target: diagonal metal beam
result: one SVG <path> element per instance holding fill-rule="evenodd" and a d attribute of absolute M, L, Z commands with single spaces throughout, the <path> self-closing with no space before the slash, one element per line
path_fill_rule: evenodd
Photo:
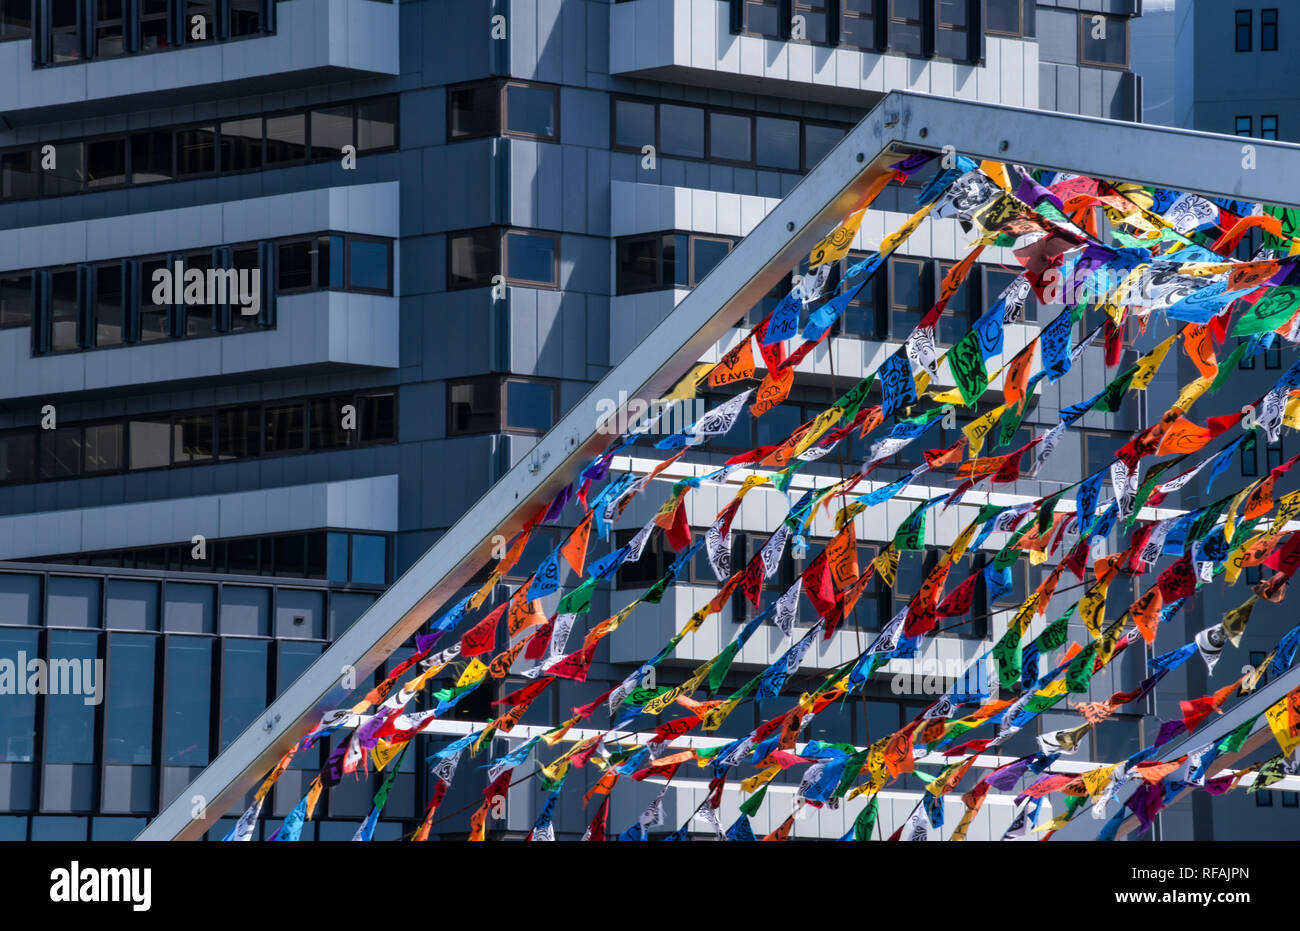
<path fill-rule="evenodd" d="M 456 594 L 490 558 L 493 535 L 511 535 L 573 479 L 583 465 L 606 448 L 610 437 L 597 429 L 623 412 L 606 414 L 599 402 L 620 397 L 650 399 L 662 396 L 856 204 L 870 185 L 911 149 L 952 147 L 963 154 L 1246 199 L 1300 205 L 1280 194 L 1283 179 L 1300 176 L 1300 145 L 1254 140 L 1257 169 L 1240 171 L 1242 139 L 898 92 L 888 95 L 797 186 L 638 346 L 601 381 L 296 680 L 277 700 L 139 834 L 141 840 L 197 839 L 236 803 L 328 711 L 345 699 L 344 672 L 349 669 L 361 682 Z"/>

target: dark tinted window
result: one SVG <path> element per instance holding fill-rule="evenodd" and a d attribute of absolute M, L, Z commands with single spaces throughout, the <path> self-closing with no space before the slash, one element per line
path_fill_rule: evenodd
<path fill-rule="evenodd" d="M 267 117 L 265 122 L 266 138 L 266 160 L 268 165 L 301 161 L 306 158 L 306 126 L 307 118 L 305 113 L 293 113 Z"/>
<path fill-rule="evenodd" d="M 53 352 L 76 350 L 78 346 L 77 336 L 79 311 L 78 312 L 77 272 L 74 268 L 52 272 L 50 276 L 51 293 L 50 298 L 50 345 Z"/>
<path fill-rule="evenodd" d="M 4 153 L 0 158 L 0 196 L 7 200 L 35 196 L 40 193 L 40 176 L 38 172 L 36 154 L 30 150 Z"/>
<path fill-rule="evenodd" d="M 260 454 L 260 409 L 256 406 L 239 407 L 222 409 L 218 415 L 218 433 L 219 437 L 218 458 L 225 460 L 252 457 Z"/>
<path fill-rule="evenodd" d="M 500 385 L 494 379 L 484 378 L 449 384 L 448 390 L 448 433 L 452 435 L 489 432 L 499 429 Z"/>
<path fill-rule="evenodd" d="M 168 130 L 153 130 L 133 134 L 130 141 L 131 153 L 132 183 L 137 184 L 169 180 L 173 179 L 172 133 Z"/>
<path fill-rule="evenodd" d="M 10 272 L 0 276 L 0 328 L 5 328 L 27 326 L 31 325 L 33 304 L 32 291 L 32 277 L 30 273 Z"/>
<path fill-rule="evenodd" d="M 506 131 L 543 138 L 556 138 L 557 96 L 553 89 L 512 83 L 506 85 Z"/>
<path fill-rule="evenodd" d="M 774 168 L 798 171 L 800 167 L 800 123 L 795 120 L 758 116 L 756 126 L 756 164 L 762 167 Z"/>
<path fill-rule="evenodd" d="M 709 125 L 710 157 L 714 159 L 749 163 L 752 157 L 751 148 L 752 118 L 741 115 L 715 112 L 710 114 Z"/>
<path fill-rule="evenodd" d="M 639 149 L 646 145 L 655 145 L 655 106 L 649 103 L 625 100 L 615 100 L 615 134 L 614 141 L 616 145 Z"/>
<path fill-rule="evenodd" d="M 298 404 L 268 407 L 265 412 L 265 447 L 267 452 L 278 452 L 303 449 L 305 436 L 304 425 L 304 404 Z"/>
<path fill-rule="evenodd" d="M 397 98 L 378 99 L 357 104 L 357 149 L 359 153 L 396 146 Z"/>
<path fill-rule="evenodd" d="M 124 440 L 123 425 L 119 423 L 88 425 L 83 432 L 84 454 L 84 471 L 88 474 L 121 470 L 124 466 Z"/>
<path fill-rule="evenodd" d="M 506 234 L 506 251 L 507 259 L 506 274 L 509 279 L 531 283 L 557 284 L 556 253 L 557 240 L 550 236 L 511 231 Z"/>
<path fill-rule="evenodd" d="M 254 170 L 262 168 L 262 119 L 257 117 L 224 122 L 221 127 L 222 171 L 234 171 Z"/>
<path fill-rule="evenodd" d="M 178 130 L 176 134 L 176 172 L 179 177 L 211 173 L 216 169 L 216 132 L 214 127 L 200 127 Z"/>
<path fill-rule="evenodd" d="M 344 447 L 350 443 L 350 431 L 343 428 L 344 406 L 351 404 L 352 400 L 348 395 L 338 397 L 313 399 L 310 403 L 311 440 L 310 445 L 312 449 Z"/>
<path fill-rule="evenodd" d="M 395 397 L 391 394 L 364 396 L 358 402 L 358 412 L 360 420 L 361 442 L 390 440 L 395 438 Z"/>
<path fill-rule="evenodd" d="M 313 284 L 313 248 L 315 244 L 311 239 L 278 244 L 278 271 L 277 291 L 287 291 L 310 288 Z"/>
<path fill-rule="evenodd" d="M 121 343 L 123 339 L 123 294 L 122 283 L 123 267 L 119 261 L 98 266 L 96 270 L 96 295 L 94 329 L 96 346 L 109 346 Z"/>
<path fill-rule="evenodd" d="M 448 90 L 449 122 L 449 136 L 453 139 L 495 135 L 498 131 L 499 119 L 500 88 L 495 82 Z"/>
<path fill-rule="evenodd" d="M 80 473 L 82 450 L 82 431 L 79 426 L 40 431 L 40 478 L 46 481 L 75 476 Z"/>
<path fill-rule="evenodd" d="M 554 409 L 555 389 L 553 385 L 510 379 L 505 384 L 506 405 L 505 428 L 538 431 L 548 430 L 554 423 Z"/>
<path fill-rule="evenodd" d="M 214 416 L 209 413 L 197 413 L 178 416 L 174 422 L 172 431 L 173 443 L 172 460 L 177 464 L 211 461 L 214 451 Z"/>
<path fill-rule="evenodd" d="M 326 158 L 337 160 L 342 158 L 342 147 L 353 143 L 353 111 L 351 105 L 343 105 L 312 110 L 310 123 L 312 155 L 314 159 Z"/>
<path fill-rule="evenodd" d="M 804 124 L 804 165 L 806 169 L 813 169 L 821 160 L 846 134 L 843 128 L 810 124 Z"/>
<path fill-rule="evenodd" d="M 477 287 L 489 285 L 493 276 L 500 272 L 500 235 L 498 231 L 490 229 L 451 234 L 449 241 L 449 287 Z"/>
<path fill-rule="evenodd" d="M 91 141 L 86 144 L 86 158 L 87 162 L 86 183 L 88 188 L 105 187 L 125 184 L 127 180 L 126 173 L 126 138 L 121 138 Z"/>
<path fill-rule="evenodd" d="M 185 307 L 186 335 L 194 337 L 210 335 L 215 331 L 214 306 L 206 303 L 187 304 Z M 204 273 L 206 282 L 207 273 L 212 267 L 211 251 L 204 251 L 188 255 L 185 260 L 186 271 L 195 270 Z"/>
<path fill-rule="evenodd" d="M 659 108 L 660 130 L 660 154 L 697 158 L 703 158 L 705 153 L 705 141 L 704 134 L 705 112 L 702 108 L 682 106 L 671 104 L 661 104 Z"/>

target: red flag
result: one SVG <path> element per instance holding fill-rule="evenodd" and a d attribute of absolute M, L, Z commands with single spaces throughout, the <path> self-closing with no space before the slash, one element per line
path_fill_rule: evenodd
<path fill-rule="evenodd" d="M 475 656 L 491 651 L 495 645 L 497 627 L 509 603 L 503 602 L 461 637 L 461 656 Z"/>
<path fill-rule="evenodd" d="M 816 609 L 819 616 L 823 616 L 835 605 L 835 591 L 830 566 L 824 549 L 808 566 L 802 574 L 803 589 Z"/>
<path fill-rule="evenodd" d="M 1284 543 L 1272 552 L 1265 560 L 1265 565 L 1289 577 L 1293 574 L 1300 563 L 1300 533 L 1293 532 Z"/>
<path fill-rule="evenodd" d="M 687 519 L 684 495 L 679 502 L 673 517 L 672 524 L 667 528 L 665 537 L 675 551 L 680 551 L 690 546 L 692 538 L 691 531 Z"/>
<path fill-rule="evenodd" d="M 606 795 L 603 800 L 588 828 L 583 838 L 584 841 L 606 841 L 610 797 Z"/>

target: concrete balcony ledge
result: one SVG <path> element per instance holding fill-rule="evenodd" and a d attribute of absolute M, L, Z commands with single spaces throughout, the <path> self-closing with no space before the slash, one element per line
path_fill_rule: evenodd
<path fill-rule="evenodd" d="M 889 90 L 910 90 L 984 102 L 1033 107 L 1037 104 L 1038 52 L 1034 40 L 986 38 L 986 62 L 981 66 L 787 42 L 762 37 L 731 34 L 728 0 L 634 0 L 613 5 L 610 14 L 610 58 L 612 74 L 712 87 L 748 93 L 790 96 L 869 109 Z"/>
<path fill-rule="evenodd" d="M 74 118 L 102 111 L 103 104 L 111 99 L 123 106 L 163 106 L 237 95 L 253 88 L 260 92 L 328 83 L 360 76 L 396 76 L 399 72 L 399 4 L 369 0 L 283 0 L 277 4 L 275 34 L 82 63 L 33 68 L 31 39 L 0 43 L 0 106 L 11 124 Z"/>
<path fill-rule="evenodd" d="M 275 328 L 194 339 L 172 339 L 154 343 L 37 357 L 30 355 L 30 333 L 26 328 L 0 331 L 0 397 L 7 399 L 49 397 L 87 391 L 155 390 L 184 383 L 195 385 L 244 380 L 252 373 L 273 371 L 278 377 L 309 369 L 316 374 L 353 366 L 395 369 L 399 366 L 399 298 L 339 292 L 314 292 L 279 297 Z"/>
<path fill-rule="evenodd" d="M 398 475 L 382 475 L 367 478 L 174 499 L 166 499 L 90 508 L 75 508 L 0 517 L 0 560 L 158 545 L 191 539 L 195 533 L 213 539 L 326 528 L 395 533 L 397 526 Z"/>

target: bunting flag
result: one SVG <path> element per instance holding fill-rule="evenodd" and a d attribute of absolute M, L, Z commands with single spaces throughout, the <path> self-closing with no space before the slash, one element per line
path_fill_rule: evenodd
<path fill-rule="evenodd" d="M 1300 492 L 1278 489 L 1297 456 L 1215 499 L 1207 491 L 1237 460 L 1300 426 L 1300 361 L 1292 364 L 1247 408 L 1221 403 L 1239 361 L 1300 340 L 1300 288 L 1289 285 L 1300 226 L 1249 206 L 1234 214 L 1211 198 L 960 159 L 921 191 L 920 209 L 836 280 L 829 264 L 846 256 L 864 221 L 862 203 L 819 243 L 788 294 L 714 363 L 696 365 L 665 398 L 692 398 L 704 382 L 729 395 L 689 426 L 654 443 L 668 454 L 648 470 L 613 475 L 614 460 L 643 434 L 622 435 L 534 514 L 481 586 L 431 621 L 410 657 L 355 706 L 328 712 L 300 747 L 335 734 L 334 751 L 275 837 L 295 841 L 322 790 L 375 770 L 381 785 L 355 838 L 371 838 L 409 742 L 490 680 L 521 674 L 524 683 L 490 704 L 499 714 L 429 757 L 435 794 L 414 840 L 429 837 L 433 816 L 464 755 L 477 756 L 514 728 L 557 679 L 585 682 L 603 640 L 706 563 L 718 586 L 655 654 L 639 661 L 618 644 L 621 682 L 541 734 L 484 763 L 489 789 L 469 820 L 470 840 L 484 840 L 494 800 L 533 753 L 545 798 L 529 839 L 554 840 L 553 812 L 568 771 L 590 765 L 601 772 L 583 802 L 602 796 L 584 839 L 606 840 L 610 802 L 622 776 L 668 778 L 690 762 L 713 771 L 708 794 L 670 840 L 701 830 L 720 838 L 753 839 L 752 819 L 777 775 L 801 768 L 794 810 L 765 840 L 788 840 L 798 814 L 868 796 L 845 839 L 867 840 L 876 826 L 880 790 L 907 773 L 924 785 L 923 796 L 890 840 L 928 840 L 944 828 L 943 798 L 975 769 L 977 758 L 1064 701 L 1084 722 L 1038 733 L 1039 753 L 991 771 L 961 797 L 967 808 L 951 839 L 965 838 L 989 793 L 1019 790 L 1007 838 L 1050 836 L 1089 801 L 1104 836 L 1116 835 L 1126 810 L 1144 826 L 1187 786 L 1220 795 L 1236 782 L 1205 777 L 1215 756 L 1247 734 L 1201 748 L 1182 782 L 1162 746 L 1257 689 L 1263 669 L 1288 670 L 1300 645 L 1300 626 L 1282 635 L 1264 662 L 1235 682 L 1179 703 L 1181 718 L 1161 723 L 1150 747 L 1081 775 L 1053 771 L 1055 758 L 1077 753 L 1085 736 L 1155 692 L 1167 672 L 1199 654 L 1212 673 L 1225 650 L 1238 647 L 1260 601 L 1280 603 L 1300 562 Z M 790 396 L 796 374 L 859 292 L 928 216 L 952 218 L 976 240 L 942 280 L 939 298 L 901 343 L 829 406 L 767 431 L 762 445 L 716 466 L 684 460 L 670 484 L 666 467 L 751 418 L 764 418 Z M 942 618 L 960 625 L 977 607 L 1009 602 L 998 638 L 940 699 L 864 749 L 800 737 L 817 715 L 833 715 L 889 663 L 922 655 Z M 1179 337 L 1194 373 L 1167 412 L 1113 447 L 1091 473 L 1030 499 L 1019 479 L 1037 474 L 1084 417 L 1119 412 L 1133 391 L 1148 391 Z M 1105 698 L 1075 701 L 1125 652 L 1168 636 L 1169 620 L 1211 582 L 1236 583 L 1251 568 L 1261 572 L 1248 597 L 1180 648 L 1161 647 L 1144 679 Z M 989 244 L 1007 247 L 1024 269 L 940 358 L 934 339 L 944 310 Z M 877 575 L 902 605 L 867 646 L 856 643 L 835 669 L 802 669 L 817 638 L 835 639 Z M 680 643 L 728 607 L 744 622 L 682 682 L 656 683 Z M 742 496 L 760 484 L 787 496 L 785 507 L 746 509 L 746 534 L 765 518 L 776 526 L 744 565 L 730 564 Z M 861 514 L 899 500 L 911 488 L 905 515 L 869 562 L 860 552 Z M 731 740 L 682 749 L 698 733 L 716 733 L 745 702 L 777 702 L 781 712 Z M 1073 302 L 1026 338 L 1018 324 L 1030 294 L 1051 305 L 1059 282 L 1100 291 Z M 1263 712 L 1284 756 L 1300 744 L 1299 689 Z M 631 602 L 608 605 L 602 582 L 643 563 L 658 577 Z M 1280 252 L 1242 262 L 1223 254 L 1253 224 L 1266 229 Z M 717 816 L 730 771 L 745 766 L 741 817 L 725 832 Z M 1025 442 L 1016 439 L 1046 384 L 1059 418 Z M 602 545 L 635 499 L 663 490 L 666 497 L 644 502 L 654 518 L 625 529 L 606 555 Z M 784 638 L 784 652 L 758 660 L 742 653 L 768 619 Z M 266 795 L 288 758 L 268 777 L 228 839 L 251 839 Z M 1132 319 L 1141 333 L 1174 324 L 1129 366 L 1120 369 Z M 860 442 L 866 457 L 838 481 L 815 464 Z M 620 839 L 643 840 L 663 819 L 664 789 Z M 928 534 L 953 541 L 938 561 L 900 566 L 900 553 L 922 551 Z M 1067 398 L 1067 373 L 1097 360 L 1092 397 Z M 1036 590 L 1017 593 L 1011 568 L 1021 559 L 1048 569 Z M 695 504 L 717 493 L 717 517 L 701 534 L 687 519 Z M 573 530 L 547 539 L 533 531 L 582 506 Z M 1171 498 L 1199 477 L 1206 493 L 1189 512 Z M 555 540 L 534 565 L 515 568 L 534 539 Z M 1030 627 L 1059 599 L 1069 608 L 1033 638 Z M 880 482 L 866 479 L 895 456 L 912 464 Z M 818 618 L 796 639 L 800 599 L 805 596 Z M 487 605 L 506 576 L 527 579 L 496 605 Z M 1138 786 L 1118 815 L 1107 808 L 1127 784 Z M 437 677 L 425 711 L 404 710 Z M 996 663 L 999 698 L 982 674 L 985 661 Z M 1089 637 L 1070 643 L 1069 624 L 1075 613 Z M 1260 761 L 1257 784 L 1273 777 L 1281 763 Z M 1110 554 L 1095 547 L 1116 533 L 1125 540 Z M 1064 812 L 1047 818 L 1049 798 L 1065 796 Z M 929 752 L 945 762 L 937 776 L 924 769 Z M 1107 214 L 1109 241 L 1101 241 L 1095 212 Z M 957 506 L 979 508 L 975 520 L 954 518 Z M 436 655 L 433 643 L 452 631 L 457 639 Z M 1219 360 L 1229 336 L 1246 340 Z M 953 387 L 936 386 L 945 362 Z M 944 440 L 921 439 L 942 423 Z M 567 643 L 581 624 L 581 646 Z M 828 541 L 812 554 L 812 535 Z"/>

